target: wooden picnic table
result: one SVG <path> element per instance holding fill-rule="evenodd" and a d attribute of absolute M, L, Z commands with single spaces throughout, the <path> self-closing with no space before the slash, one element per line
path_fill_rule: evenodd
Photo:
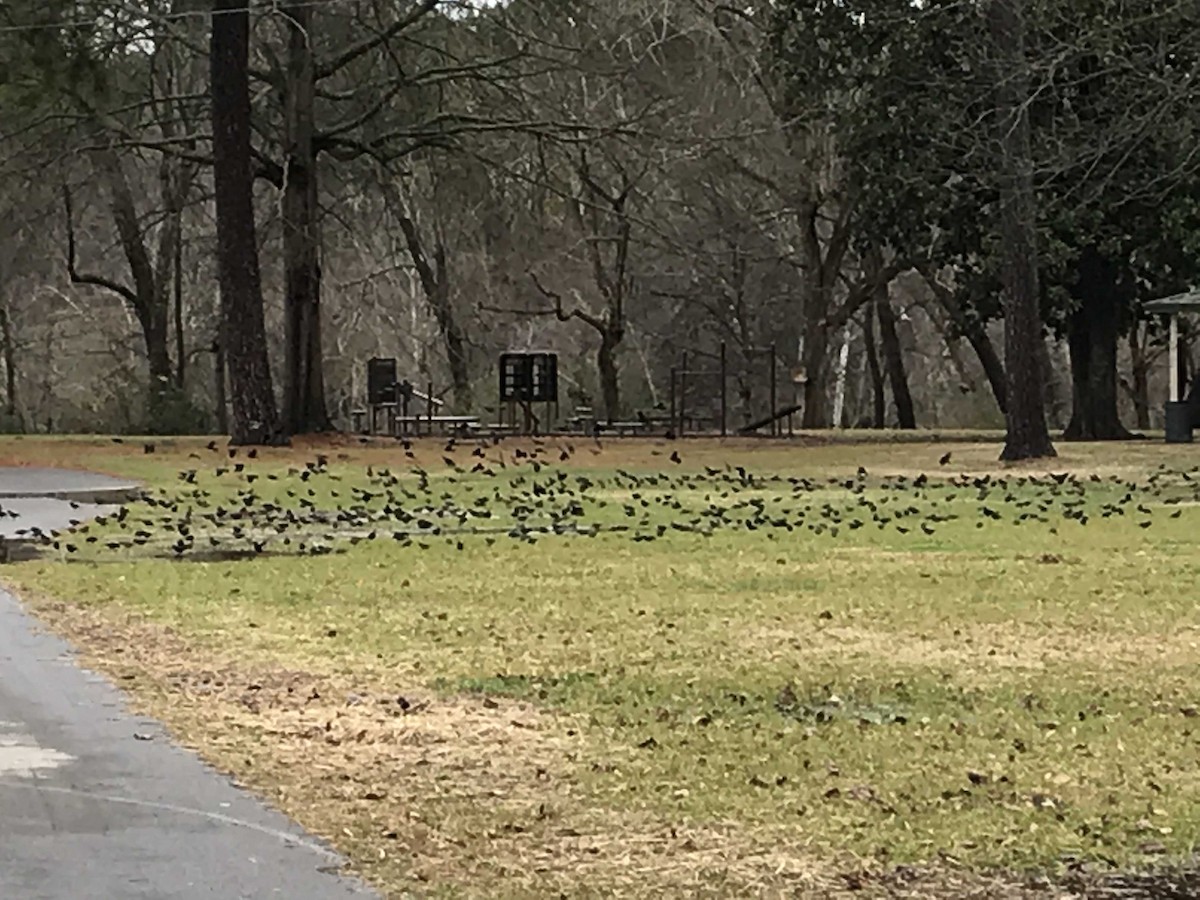
<path fill-rule="evenodd" d="M 408 433 L 407 429 L 411 426 L 414 434 L 419 434 L 422 426 L 426 426 L 432 431 L 436 427 L 444 433 L 451 431 L 464 432 L 478 426 L 480 420 L 478 416 L 470 415 L 409 415 L 407 416 L 395 416 L 392 420 L 393 434 L 397 436 Z"/>

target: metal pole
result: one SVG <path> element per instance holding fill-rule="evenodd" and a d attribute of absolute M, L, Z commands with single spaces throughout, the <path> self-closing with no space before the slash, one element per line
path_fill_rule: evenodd
<path fill-rule="evenodd" d="M 769 347 L 770 361 L 770 412 L 773 417 L 778 410 L 777 399 L 776 358 L 776 348 L 774 344 Z M 780 432 L 780 428 L 778 419 L 772 419 L 772 434 L 777 437 Z"/>
<path fill-rule="evenodd" d="M 433 433 L 433 412 L 434 408 L 433 387 L 433 382 L 429 381 L 427 385 L 427 406 L 428 428 L 428 433 L 431 437 Z"/>
<path fill-rule="evenodd" d="M 722 437 L 726 436 L 727 432 L 727 364 L 726 343 L 721 341 L 720 348 L 720 432 Z"/>
<path fill-rule="evenodd" d="M 1179 398 L 1179 372 L 1178 317 L 1177 313 L 1172 313 L 1169 317 L 1169 396 L 1170 402 L 1177 402 Z"/>

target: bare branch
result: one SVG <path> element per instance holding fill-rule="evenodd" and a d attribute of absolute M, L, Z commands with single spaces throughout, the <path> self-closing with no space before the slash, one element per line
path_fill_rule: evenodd
<path fill-rule="evenodd" d="M 426 16 L 436 8 L 438 0 L 424 0 L 407 15 L 399 19 L 390 26 L 377 34 L 347 48 L 332 59 L 315 67 L 315 80 L 320 81 L 334 74 L 364 54 L 385 43 Z"/>
<path fill-rule="evenodd" d="M 579 319 L 601 333 L 606 329 L 605 322 L 600 318 L 578 307 L 565 311 L 563 307 L 563 301 L 561 295 L 544 287 L 534 272 L 530 272 L 530 277 L 536 287 L 543 296 L 555 303 L 552 311 L 560 321 L 569 321 L 573 318 Z"/>
<path fill-rule="evenodd" d="M 79 272 L 76 266 L 76 242 L 73 221 L 72 199 L 69 188 L 65 184 L 62 190 L 67 232 L 67 269 L 69 278 L 72 284 L 87 285 L 104 288 L 120 296 L 132 305 L 136 305 L 137 299 L 135 292 L 123 284 L 99 275 Z"/>

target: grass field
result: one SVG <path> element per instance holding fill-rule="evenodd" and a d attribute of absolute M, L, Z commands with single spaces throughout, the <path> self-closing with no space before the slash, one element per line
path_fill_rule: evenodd
<path fill-rule="evenodd" d="M 1129 870 L 1190 857 L 1200 835 L 1200 617 L 1193 592 L 1200 558 L 1200 469 L 1192 449 L 1150 444 L 1060 445 L 1060 459 L 1006 470 L 997 463 L 998 445 L 975 442 L 553 441 L 494 445 L 313 445 L 232 458 L 203 439 L 157 440 L 149 455 L 140 440 L 15 438 L 0 442 L 0 464 L 69 464 L 146 480 L 156 502 L 61 540 L 44 558 L 0 571 L 33 609 L 192 747 L 348 853 L 356 869 L 392 896 L 806 895 L 1018 896 L 1030 872 L 1053 879 L 1083 863 Z"/>

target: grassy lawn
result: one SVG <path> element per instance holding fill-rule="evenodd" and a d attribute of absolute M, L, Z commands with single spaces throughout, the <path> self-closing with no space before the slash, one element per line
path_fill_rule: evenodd
<path fill-rule="evenodd" d="M 64 539 L 44 557 L 0 572 L 47 623 L 78 642 L 86 661 L 113 676 L 183 741 L 348 853 L 356 869 L 388 893 L 461 896 L 871 893 L 959 896 L 1009 872 L 1057 874 L 1078 861 L 1133 867 L 1190 856 L 1200 836 L 1200 619 L 1193 590 L 1200 561 L 1200 471 L 1193 450 L 1150 443 L 1061 446 L 1058 461 L 1001 469 L 996 444 L 969 442 L 553 441 L 486 446 L 340 444 L 230 457 L 205 439 L 137 440 L 19 438 L 0 442 L 0 464 L 68 464 L 142 479 L 156 488 L 153 503 Z"/>

